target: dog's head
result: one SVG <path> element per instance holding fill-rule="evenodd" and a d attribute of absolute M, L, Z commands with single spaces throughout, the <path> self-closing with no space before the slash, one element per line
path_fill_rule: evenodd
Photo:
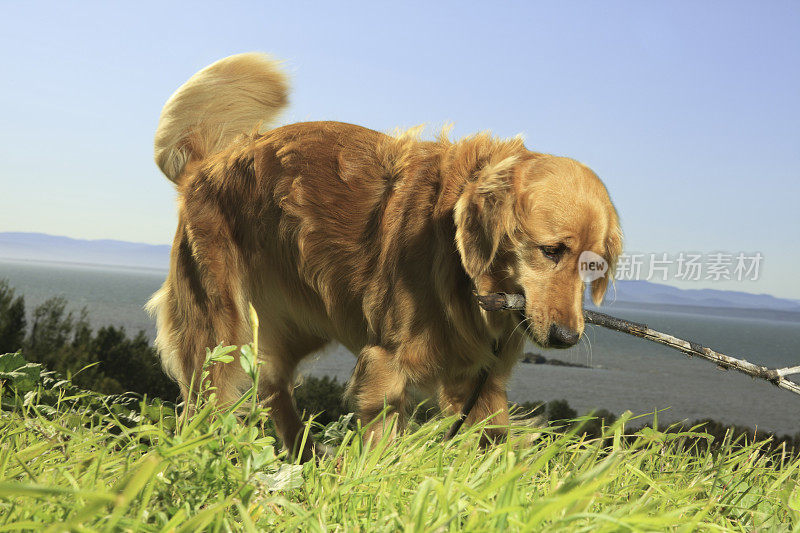
<path fill-rule="evenodd" d="M 609 267 L 604 276 L 592 281 L 591 295 L 596 305 L 601 303 L 622 247 L 622 236 L 617 213 L 602 182 L 589 168 L 572 159 L 528 153 L 523 156 L 511 156 L 483 166 L 472 181 L 467 182 L 455 206 L 456 242 L 464 269 L 473 280 L 479 293 L 492 292 L 523 293 L 526 298 L 526 310 L 515 323 L 525 330 L 533 341 L 544 347 L 564 348 L 576 344 L 584 330 L 583 303 L 585 284 L 580 274 L 579 258 L 583 252 L 590 251 L 603 258 Z"/>

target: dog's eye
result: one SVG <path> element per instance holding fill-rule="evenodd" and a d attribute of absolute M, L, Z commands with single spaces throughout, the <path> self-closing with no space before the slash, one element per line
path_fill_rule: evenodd
<path fill-rule="evenodd" d="M 562 257 L 567 250 L 567 246 L 560 242 L 559 244 L 551 246 L 541 246 L 540 248 L 544 256 L 549 259 L 556 263 L 560 261 Z"/>

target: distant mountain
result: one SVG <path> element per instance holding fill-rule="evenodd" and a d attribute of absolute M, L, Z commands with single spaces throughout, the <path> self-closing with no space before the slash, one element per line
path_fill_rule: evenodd
<path fill-rule="evenodd" d="M 643 281 L 616 281 L 616 291 L 611 286 L 607 293 L 607 301 L 649 304 L 666 304 L 688 306 L 737 308 L 748 309 L 765 309 L 794 312 L 800 312 L 800 302 L 795 300 L 778 298 L 767 294 L 757 294 L 735 291 L 708 289 L 682 289 L 666 285 Z"/>
<path fill-rule="evenodd" d="M 86 240 L 36 233 L 0 233 L 0 259 L 55 262 L 61 262 L 167 270 L 169 263 L 170 245 L 155 245 L 112 240 Z"/>
<path fill-rule="evenodd" d="M 112 240 L 83 240 L 37 233 L 0 233 L 0 259 L 34 261 L 63 262 L 166 270 L 168 266 L 170 245 L 155 245 Z M 800 312 L 800 301 L 777 298 L 771 295 L 709 289 L 685 289 L 644 281 L 617 281 L 615 290 L 610 287 L 606 300 L 639 304 L 660 304 L 684 306 L 750 309 L 766 309 L 778 311 Z"/>

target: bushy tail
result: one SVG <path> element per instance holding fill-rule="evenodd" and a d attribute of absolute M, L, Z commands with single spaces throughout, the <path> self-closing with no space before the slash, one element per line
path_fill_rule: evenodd
<path fill-rule="evenodd" d="M 243 53 L 219 60 L 196 73 L 171 96 L 162 110 L 155 136 L 155 160 L 162 171 L 172 182 L 179 183 L 184 168 L 189 161 L 202 159 L 223 149 L 238 135 L 254 131 L 259 125 L 268 126 L 288 103 L 288 81 L 277 62 L 260 53 Z"/>

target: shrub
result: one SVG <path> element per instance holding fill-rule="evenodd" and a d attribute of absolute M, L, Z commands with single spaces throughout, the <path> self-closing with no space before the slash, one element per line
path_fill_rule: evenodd
<path fill-rule="evenodd" d="M 23 345 L 27 324 L 26 320 L 24 298 L 20 296 L 15 297 L 15 290 L 9 286 L 7 280 L 0 280 L 0 353 L 13 352 L 18 351 Z"/>
<path fill-rule="evenodd" d="M 314 420 L 322 425 L 326 425 L 337 420 L 349 411 L 345 407 L 343 397 L 345 385 L 339 383 L 335 377 L 331 379 L 328 375 L 321 378 L 309 376 L 304 378 L 301 384 L 295 389 L 294 394 L 295 401 L 299 410 L 307 415 L 315 415 Z"/>

